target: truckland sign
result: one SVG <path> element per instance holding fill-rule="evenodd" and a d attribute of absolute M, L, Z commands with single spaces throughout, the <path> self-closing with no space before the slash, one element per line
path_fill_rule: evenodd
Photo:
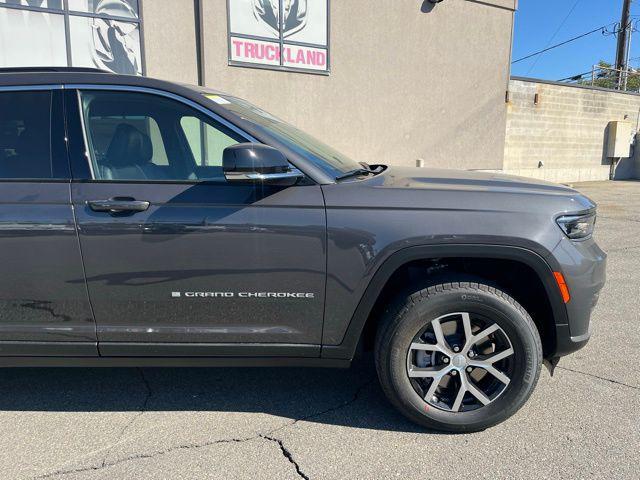
<path fill-rule="evenodd" d="M 258 66 L 280 70 L 325 73 L 329 71 L 328 24 L 329 0 L 228 0 L 229 52 L 229 61 L 230 65 Z"/>

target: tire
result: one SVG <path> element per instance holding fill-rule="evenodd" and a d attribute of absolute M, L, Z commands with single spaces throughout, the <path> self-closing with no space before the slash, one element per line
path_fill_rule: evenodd
<path fill-rule="evenodd" d="M 538 331 L 530 316 L 514 299 L 496 288 L 481 283 L 453 282 L 432 286 L 401 297 L 385 311 L 377 332 L 375 347 L 375 359 L 379 380 L 384 392 L 393 405 L 410 420 L 430 429 L 455 433 L 479 431 L 495 425 L 510 417 L 526 402 L 533 391 L 539 377 L 542 361 L 542 347 Z M 441 375 L 448 368 L 448 373 L 441 378 L 433 395 L 429 396 L 435 378 L 409 378 L 424 375 Z M 494 375 L 476 364 L 488 365 L 487 369 L 493 368 Z M 438 327 L 443 334 L 439 337 L 436 332 Z"/>

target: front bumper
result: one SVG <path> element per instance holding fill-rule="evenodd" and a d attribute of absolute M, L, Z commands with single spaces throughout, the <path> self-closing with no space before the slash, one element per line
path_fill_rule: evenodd
<path fill-rule="evenodd" d="M 559 264 L 570 291 L 571 299 L 565 306 L 567 313 L 567 323 L 556 324 L 556 343 L 555 356 L 560 357 L 576 351 L 585 346 L 590 337 L 590 320 L 591 314 L 597 303 L 599 294 L 605 283 L 606 277 L 606 255 L 593 239 L 578 242 L 564 238 L 552 252 L 554 258 Z"/>

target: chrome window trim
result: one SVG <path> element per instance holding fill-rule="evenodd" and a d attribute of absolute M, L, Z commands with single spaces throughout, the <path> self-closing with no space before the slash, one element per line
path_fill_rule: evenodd
<path fill-rule="evenodd" d="M 27 85 L 5 86 L 0 86 L 0 92 L 5 91 L 32 91 L 55 90 L 64 90 L 65 86 L 61 84 L 50 84 L 48 85 Z"/>
<path fill-rule="evenodd" d="M 172 99 L 189 106 L 227 127 L 244 138 L 249 142 L 262 143 L 214 112 L 186 98 L 168 91 L 147 87 L 121 85 L 95 84 L 65 84 L 65 89 L 88 90 L 95 90 L 112 91 L 127 92 L 146 93 L 161 96 Z"/>

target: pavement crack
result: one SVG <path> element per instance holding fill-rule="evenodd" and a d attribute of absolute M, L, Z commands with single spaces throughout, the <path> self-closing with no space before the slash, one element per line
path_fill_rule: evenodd
<path fill-rule="evenodd" d="M 346 400 L 339 404 L 321 411 L 310 414 L 296 419 L 286 424 L 268 432 L 268 434 L 272 434 L 278 431 L 291 427 L 301 421 L 307 421 L 339 410 L 347 407 L 358 401 L 364 389 L 365 389 L 376 381 L 378 377 L 373 377 L 362 384 L 358 387 L 350 399 Z"/>
<path fill-rule="evenodd" d="M 102 467 L 106 466 L 109 455 L 113 447 L 119 444 L 127 431 L 134 424 L 138 418 L 146 412 L 149 401 L 152 395 L 152 390 L 142 368 L 137 368 L 138 371 L 141 377 L 142 382 L 146 390 L 146 394 L 141 405 L 138 410 L 138 412 L 120 431 L 115 442 L 107 450 L 102 461 Z"/>
<path fill-rule="evenodd" d="M 60 470 L 34 477 L 34 480 L 38 480 L 52 478 L 72 474 L 93 471 L 97 471 L 131 461 L 154 458 L 158 456 L 165 455 L 175 451 L 183 450 L 198 449 L 220 444 L 231 443 L 242 443 L 259 438 L 260 434 L 244 438 L 236 438 L 222 439 L 200 443 L 196 443 L 176 445 L 168 448 L 147 453 L 141 453 L 135 454 L 110 462 L 104 462 L 99 465 L 72 469 Z"/>
<path fill-rule="evenodd" d="M 221 439 L 198 443 L 181 444 L 150 452 L 133 454 L 113 461 L 108 461 L 108 453 L 99 465 L 69 469 L 62 469 L 34 477 L 34 480 L 48 479 L 67 475 L 100 470 L 128 462 L 153 458 L 169 454 L 176 451 L 204 448 L 218 444 L 243 443 L 261 438 L 278 443 L 284 456 L 294 465 L 300 477 L 308 480 L 307 476 L 301 471 L 299 466 L 293 458 L 290 452 L 281 441 L 271 436 L 276 432 L 286 429 L 301 421 L 313 419 L 349 406 L 358 401 L 364 389 L 376 381 L 375 377 L 361 384 L 350 398 L 335 406 L 293 420 L 264 434 L 260 433 L 246 437 Z M 141 368 L 140 371 L 141 376 L 147 388 L 147 394 L 143 402 L 138 415 L 121 430 L 120 437 L 128 430 L 135 420 L 146 411 L 149 400 L 152 395 L 152 390 Z"/>
<path fill-rule="evenodd" d="M 640 223 L 640 219 L 626 217 L 624 216 L 616 217 L 612 217 L 608 216 L 598 215 L 599 219 L 603 219 L 615 221 L 628 221 L 636 223 Z"/>
<path fill-rule="evenodd" d="M 629 246 L 612 248 L 607 249 L 607 253 L 611 253 L 625 251 L 632 250 L 640 248 L 640 245 L 633 245 Z"/>
<path fill-rule="evenodd" d="M 264 439 L 269 441 L 274 442 L 278 445 L 283 455 L 294 467 L 299 477 L 306 480 L 310 480 L 308 476 L 304 473 L 297 462 L 294 458 L 290 450 L 288 450 L 283 441 L 280 439 L 266 435 L 260 435 L 260 437 Z"/>
<path fill-rule="evenodd" d="M 632 385 L 622 382 L 604 377 L 598 375 L 569 368 L 561 366 L 556 366 L 557 369 L 568 371 L 599 379 L 605 381 L 618 385 L 637 390 L 640 390 L 640 387 Z"/>

